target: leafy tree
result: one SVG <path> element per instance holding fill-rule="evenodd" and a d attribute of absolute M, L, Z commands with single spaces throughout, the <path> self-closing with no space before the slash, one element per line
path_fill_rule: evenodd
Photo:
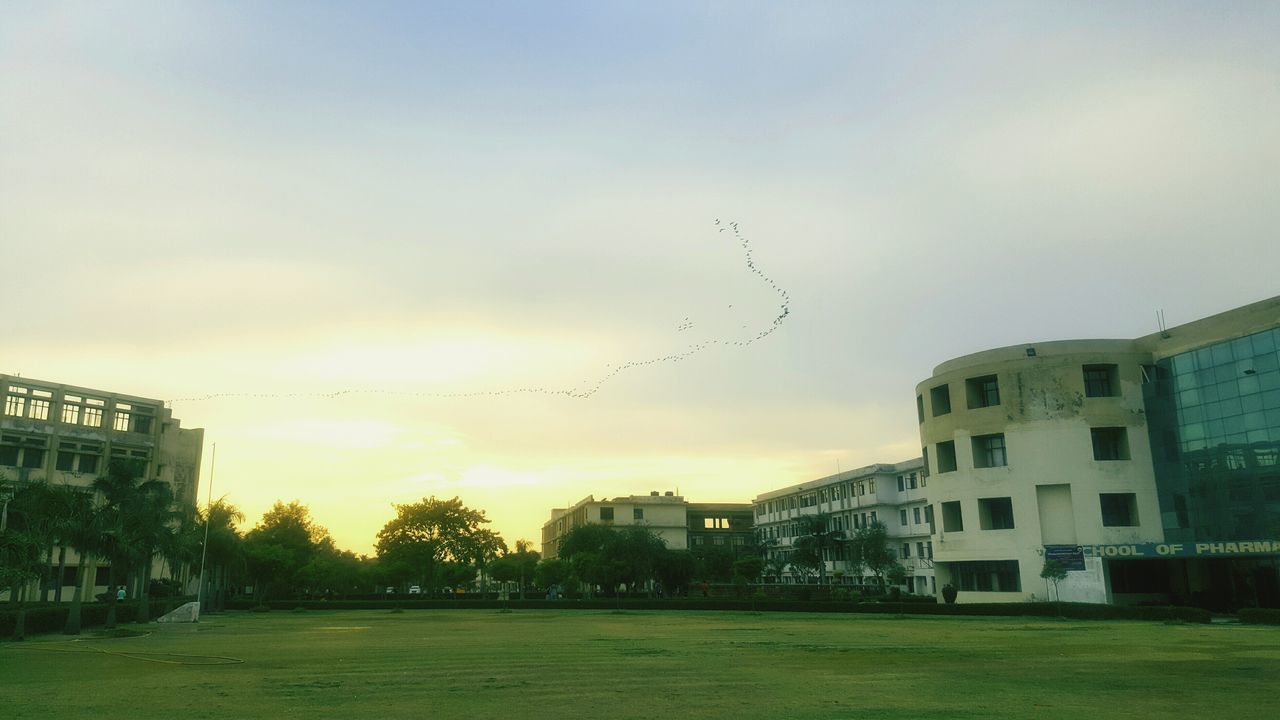
<path fill-rule="evenodd" d="M 568 581 L 572 575 L 572 566 L 565 560 L 557 558 L 540 561 L 535 568 L 534 577 L 535 582 L 539 587 L 548 588 L 554 585 L 561 585 Z"/>
<path fill-rule="evenodd" d="M 199 543 L 199 553 L 192 559 L 193 563 L 203 563 L 200 580 L 202 603 L 201 611 L 210 610 L 216 612 L 225 608 L 229 583 L 233 573 L 245 567 L 246 559 L 244 540 L 236 526 L 244 520 L 244 515 L 238 508 L 222 498 L 213 502 L 198 514 L 197 523 L 191 531 Z"/>
<path fill-rule="evenodd" d="M 826 567 L 825 556 L 833 551 L 845 540 L 845 532 L 831 528 L 830 515 L 826 513 L 802 516 L 796 520 L 799 530 L 799 537 L 793 545 L 797 546 L 796 555 L 801 555 L 804 566 L 816 568 L 820 584 L 826 584 Z M 797 561 L 793 555 L 793 564 Z"/>
<path fill-rule="evenodd" d="M 563 537 L 558 554 L 571 564 L 576 578 L 590 587 L 595 586 L 616 592 L 620 586 L 635 587 L 653 579 L 659 558 L 666 548 L 662 539 L 644 526 L 631 526 L 615 529 L 595 524 L 586 524 L 573 529 Z"/>
<path fill-rule="evenodd" d="M 282 596 L 292 595 L 298 588 L 301 570 L 310 563 L 323 544 L 332 544 L 327 530 L 313 521 L 308 508 L 297 501 L 286 504 L 277 501 L 255 528 L 246 534 L 243 546 L 247 567 L 257 586 L 263 588 L 260 596 L 263 600 L 270 598 L 274 592 Z"/>
<path fill-rule="evenodd" d="M 735 577 L 741 577 L 749 582 L 758 578 L 764 570 L 764 561 L 759 556 L 751 555 L 740 558 L 734 562 L 733 568 Z"/>
<path fill-rule="evenodd" d="M 655 569 L 657 578 L 662 584 L 665 593 L 675 596 L 685 594 L 695 574 L 695 559 L 688 551 L 668 550 L 657 557 Z"/>
<path fill-rule="evenodd" d="M 1052 558 L 1046 558 L 1039 576 L 1053 583 L 1055 600 L 1060 600 L 1060 596 L 1058 588 L 1058 583 L 1066 578 L 1068 572 L 1065 566 L 1057 560 Z"/>
<path fill-rule="evenodd" d="M 735 554 L 732 548 L 722 545 L 704 545 L 693 549 L 691 553 L 697 562 L 695 572 L 696 576 L 705 581 L 719 583 L 729 582 L 733 576 L 733 564 L 735 560 Z"/>
<path fill-rule="evenodd" d="M 375 547 L 379 560 L 414 577 L 424 580 L 429 587 L 439 587 L 444 563 L 456 563 L 484 565 L 506 549 L 501 537 L 484 527 L 490 522 L 483 511 L 469 509 L 456 497 L 446 501 L 430 497 L 416 503 L 394 505 L 397 513 L 378 533 Z"/>
<path fill-rule="evenodd" d="M 850 556 L 856 567 L 864 567 L 875 575 L 880 585 L 884 586 L 886 576 L 895 566 L 899 566 L 896 555 L 889 544 L 887 529 L 882 523 L 873 522 L 856 531 L 848 546 Z"/>
<path fill-rule="evenodd" d="M 502 582 L 516 582 L 519 589 L 520 598 L 523 599 L 526 580 L 532 579 L 540 558 L 540 554 L 532 550 L 532 543 L 527 540 L 517 540 L 515 551 L 506 553 L 489 564 L 489 572 L 493 578 Z"/>

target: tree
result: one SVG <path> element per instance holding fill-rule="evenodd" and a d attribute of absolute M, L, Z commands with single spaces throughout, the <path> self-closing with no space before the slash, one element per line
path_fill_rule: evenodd
<path fill-rule="evenodd" d="M 129 568 L 134 567 L 140 551 L 134 529 L 132 518 L 141 499 L 137 482 L 136 465 L 119 459 L 109 462 L 106 473 L 95 480 L 93 486 L 104 500 L 98 511 L 102 514 L 100 555 L 109 561 L 107 602 L 108 608 L 105 627 L 114 628 L 116 624 L 117 600 L 117 582 L 125 580 Z"/>
<path fill-rule="evenodd" d="M 263 517 L 257 526 L 246 535 L 243 545 L 247 568 L 257 587 L 262 588 L 259 597 L 264 601 L 270 598 L 273 591 L 287 597 L 296 592 L 300 579 L 300 572 L 313 558 L 323 544 L 332 542 L 326 529 L 314 522 L 307 507 L 296 501 L 287 504 L 277 501 Z"/>
<path fill-rule="evenodd" d="M 90 561 L 103 557 L 104 546 L 103 539 L 105 517 L 96 508 L 91 494 L 86 492 L 76 492 L 77 497 L 71 501 L 66 518 L 67 526 L 65 540 L 75 551 L 78 558 L 71 604 L 64 629 L 64 634 L 77 635 L 81 632 L 81 618 L 86 567 Z"/>
<path fill-rule="evenodd" d="M 595 586 L 617 592 L 620 586 L 636 587 L 653 579 L 659 558 L 666 549 L 664 541 L 646 527 L 638 525 L 615 529 L 595 524 L 586 524 L 574 528 L 565 535 L 559 547 L 559 556 L 569 561 L 577 579 L 590 587 Z"/>
<path fill-rule="evenodd" d="M 758 578 L 764 570 L 764 561 L 758 556 L 744 556 L 736 561 L 733 566 L 735 576 L 743 578 L 749 582 Z"/>
<path fill-rule="evenodd" d="M 45 522 L 42 516 L 43 494 L 39 488 L 28 486 L 16 492 L 6 509 L 6 522 L 0 534 L 0 588 L 8 588 L 17 609 L 13 636 L 14 640 L 23 640 L 25 636 L 25 591 L 32 582 L 41 577 L 42 567 L 48 565 L 41 556 L 46 546 Z"/>
<path fill-rule="evenodd" d="M 540 554 L 532 550 L 532 543 L 527 540 L 517 540 L 516 545 L 516 550 L 505 554 L 491 562 L 489 566 L 489 572 L 493 578 L 501 582 L 516 582 L 521 599 L 524 599 L 524 591 L 526 579 L 532 579 L 540 558 Z"/>
<path fill-rule="evenodd" d="M 1055 600 L 1060 602 L 1060 596 L 1058 588 L 1058 583 L 1066 578 L 1068 572 L 1065 566 L 1057 560 L 1052 558 L 1046 558 L 1039 576 L 1053 583 Z"/>
<path fill-rule="evenodd" d="M 541 560 L 535 568 L 534 579 L 538 587 L 549 588 L 555 585 L 561 585 L 569 580 L 572 574 L 572 568 L 566 560 L 558 559 Z"/>
<path fill-rule="evenodd" d="M 484 527 L 490 522 L 483 511 L 473 510 L 463 505 L 458 497 L 442 501 L 433 496 L 416 503 L 393 505 L 397 514 L 378 533 L 375 547 L 379 560 L 402 570 L 407 576 L 423 580 L 428 587 L 437 588 L 441 586 L 442 563 L 476 564 L 482 566 L 506 549 L 501 537 Z"/>
<path fill-rule="evenodd" d="M 876 577 L 880 585 L 884 586 L 886 576 L 895 566 L 899 566 L 896 555 L 888 543 L 887 529 L 882 523 L 873 522 L 856 531 L 849 544 L 849 554 L 856 567 L 865 567 Z"/>
<path fill-rule="evenodd" d="M 655 568 L 657 578 L 662 584 L 664 593 L 671 596 L 685 595 L 689 586 L 695 574 L 696 560 L 688 551 L 668 550 L 658 556 Z"/>
<path fill-rule="evenodd" d="M 820 513 L 813 515 L 802 516 L 796 520 L 800 535 L 797 542 L 802 548 L 797 550 L 797 554 L 803 551 L 810 566 L 816 566 L 820 584 L 826 584 L 826 556 L 833 552 L 845 539 L 845 532 L 831 528 L 830 515 L 826 513 Z"/>
<path fill-rule="evenodd" d="M 245 519 L 238 508 L 222 498 L 212 503 L 198 514 L 198 521 L 193 530 L 201 545 L 199 555 L 192 562 L 203 562 L 200 579 L 202 604 L 201 611 L 208 609 L 216 612 L 225 608 L 228 584 L 233 572 L 245 566 L 244 541 L 236 525 Z"/>

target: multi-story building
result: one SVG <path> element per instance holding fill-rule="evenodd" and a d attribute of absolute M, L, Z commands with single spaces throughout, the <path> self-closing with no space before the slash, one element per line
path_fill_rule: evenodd
<path fill-rule="evenodd" d="M 664 493 L 653 491 L 646 495 L 621 496 L 610 499 L 596 500 L 592 495 L 567 508 L 552 508 L 551 519 L 542 527 L 542 558 L 556 559 L 560 542 L 568 532 L 579 526 L 591 523 L 614 527 L 641 525 L 658 535 L 671 550 L 694 550 L 722 546 L 736 550 L 750 545 L 753 539 L 750 505 L 729 503 L 690 503 L 670 490 Z"/>
<path fill-rule="evenodd" d="M 1055 591 L 1040 576 L 1046 557 L 1058 559 L 1071 570 L 1055 590 L 1063 600 L 1122 603 L 1168 601 L 1227 608 L 1253 604 L 1280 605 L 1280 359 L 1280 297 L 1271 299 L 1133 340 L 1091 340 L 1040 342 L 985 351 L 944 362 L 917 389 L 916 401 L 932 507 L 938 520 L 934 536 L 938 581 L 955 585 L 961 602 L 1019 601 L 1052 597 Z"/>
<path fill-rule="evenodd" d="M 933 570 L 933 551 L 930 530 L 933 520 L 925 495 L 926 480 L 920 458 L 894 464 L 877 464 L 790 486 L 759 495 L 753 501 L 757 534 L 767 546 L 769 578 L 786 584 L 811 580 L 790 562 L 795 542 L 803 534 L 799 518 L 823 514 L 828 518 L 828 529 L 849 536 L 877 521 L 885 526 L 892 548 L 907 572 L 906 591 L 918 594 L 934 594 L 936 587 Z M 876 580 L 862 567 L 854 565 L 841 543 L 834 543 L 823 556 L 827 574 L 838 584 L 872 584 Z"/>
<path fill-rule="evenodd" d="M 752 505 L 745 503 L 689 503 L 687 507 L 687 519 L 688 547 L 695 553 L 713 548 L 728 548 L 736 555 L 754 547 L 755 534 L 753 526 Z"/>
<path fill-rule="evenodd" d="M 171 484 L 177 501 L 186 505 L 195 505 L 203 441 L 203 429 L 185 429 L 160 400 L 0 374 L 5 406 L 0 417 L 0 479 L 11 485 L 38 482 L 89 488 L 113 460 L 131 463 L 137 478 L 144 480 L 159 480 Z M 95 583 L 104 589 L 107 581 L 105 572 L 99 572 Z"/>
<path fill-rule="evenodd" d="M 688 529 L 687 504 L 684 498 L 669 491 L 664 494 L 654 491 L 647 495 L 620 496 L 610 499 L 595 500 L 594 496 L 588 496 L 568 508 L 552 508 L 550 520 L 542 527 L 542 558 L 556 559 L 560 542 L 574 528 L 591 523 L 614 527 L 643 525 L 663 539 L 669 549 L 683 550 L 688 548 Z"/>

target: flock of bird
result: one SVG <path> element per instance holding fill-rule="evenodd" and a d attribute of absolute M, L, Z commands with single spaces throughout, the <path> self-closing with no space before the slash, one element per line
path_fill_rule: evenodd
<path fill-rule="evenodd" d="M 780 298 L 779 312 L 769 325 L 752 335 L 736 339 L 722 338 L 709 339 L 686 347 L 681 351 L 665 355 L 608 366 L 609 370 L 593 382 L 565 389 L 541 387 L 526 387 L 464 392 L 436 392 L 378 389 L 347 389 L 329 392 L 263 393 L 228 392 L 168 400 L 165 405 L 181 402 L 195 402 L 219 399 L 334 399 L 346 396 L 371 395 L 450 399 L 511 396 L 525 394 L 536 394 L 583 399 L 592 397 L 607 383 L 623 373 L 660 364 L 680 362 L 716 346 L 745 348 L 767 337 L 780 328 L 790 314 L 790 299 L 788 293 L 756 266 L 749 240 L 741 233 L 737 222 L 723 223 L 717 218 L 714 223 L 720 233 L 730 232 L 742 249 L 748 270 L 756 276 Z M 687 316 L 676 329 L 680 331 L 691 329 L 693 324 Z"/>

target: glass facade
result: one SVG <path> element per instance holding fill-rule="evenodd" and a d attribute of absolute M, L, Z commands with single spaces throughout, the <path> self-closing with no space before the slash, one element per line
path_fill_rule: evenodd
<path fill-rule="evenodd" d="M 1275 539 L 1280 533 L 1280 327 L 1171 356 L 1146 369 L 1149 381 L 1144 388 L 1150 436 L 1166 542 L 1221 541 Z"/>

